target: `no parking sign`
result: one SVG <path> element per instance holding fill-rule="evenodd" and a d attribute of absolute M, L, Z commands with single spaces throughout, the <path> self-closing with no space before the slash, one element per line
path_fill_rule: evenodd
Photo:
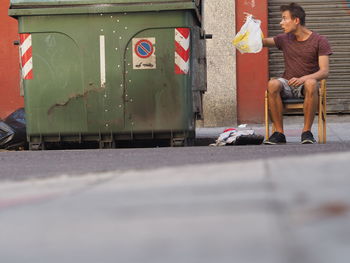
<path fill-rule="evenodd" d="M 156 69 L 156 65 L 155 44 L 155 38 L 134 38 L 132 42 L 133 44 L 133 69 Z"/>

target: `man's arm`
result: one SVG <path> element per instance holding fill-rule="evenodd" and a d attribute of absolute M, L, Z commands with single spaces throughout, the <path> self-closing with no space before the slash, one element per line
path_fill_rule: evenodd
<path fill-rule="evenodd" d="M 311 79 L 321 80 L 327 78 L 329 74 L 329 56 L 327 55 L 323 56 L 319 56 L 319 67 L 320 67 L 319 71 L 316 72 L 312 74 L 304 76 L 300 78 L 293 78 L 288 81 L 288 84 L 291 86 L 299 86 L 303 84 L 306 80 Z"/>
<path fill-rule="evenodd" d="M 327 55 L 323 55 L 325 56 L 319 56 L 319 64 L 320 70 L 312 75 L 316 75 L 313 77 L 318 80 L 324 79 L 328 78 L 329 72 L 329 56 Z"/>
<path fill-rule="evenodd" d="M 263 38 L 262 40 L 264 48 L 265 47 L 274 47 L 276 46 L 275 42 L 273 38 Z"/>

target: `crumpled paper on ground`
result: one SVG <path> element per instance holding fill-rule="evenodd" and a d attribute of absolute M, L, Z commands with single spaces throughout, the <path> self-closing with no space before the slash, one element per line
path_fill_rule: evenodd
<path fill-rule="evenodd" d="M 238 129 L 234 128 L 230 128 L 223 131 L 219 136 L 215 143 L 209 145 L 212 146 L 217 146 L 234 145 L 240 137 L 247 136 L 251 136 L 251 140 L 252 142 L 251 144 L 261 144 L 263 141 L 263 136 L 257 135 L 256 135 L 254 130 L 249 128 L 248 129 L 246 124 L 245 124 L 238 126 Z M 249 141 L 248 139 L 248 143 L 244 143 L 249 145 Z"/>

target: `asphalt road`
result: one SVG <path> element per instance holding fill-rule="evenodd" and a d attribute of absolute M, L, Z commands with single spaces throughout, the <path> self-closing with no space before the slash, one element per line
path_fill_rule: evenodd
<path fill-rule="evenodd" d="M 75 150 L 0 152 L 0 254 L 1 262 L 93 263 L 97 262 L 190 263 L 234 262 L 251 263 L 326 263 L 330 262 L 345 263 L 349 262 L 350 213 L 349 176 L 350 162 L 350 121 L 338 118 L 333 122 L 328 122 L 328 144 L 300 145 L 300 127 L 293 124 L 287 125 L 286 134 L 289 144 L 274 146 L 236 146 L 216 147 L 202 146 L 178 148 L 145 148 L 98 150 Z M 223 128 L 198 130 L 200 145 L 209 145 L 205 138 L 216 138 Z M 256 131 L 263 135 L 263 127 L 257 127 Z"/>
<path fill-rule="evenodd" d="M 317 151 L 339 149 L 340 145 L 328 144 L 307 146 L 291 145 L 276 147 L 235 147 L 213 148 L 207 147 L 115 150 L 107 151 L 78 151 L 3 153 L 13 158 L 13 153 L 22 155 L 16 160 L 27 159 L 26 166 L 21 167 L 21 176 L 27 170 L 34 177 L 36 172 L 42 176 L 53 175 L 52 171 L 97 170 L 103 168 L 151 167 L 160 166 L 170 163 L 176 167 L 133 171 L 97 173 L 83 176 L 62 176 L 38 180 L 27 180 L 11 182 L 0 181 L 0 262 L 11 263 L 35 262 L 40 263 L 120 263 L 192 263 L 196 262 L 207 263 L 296 263 L 348 263 L 350 256 L 350 201 L 349 183 L 350 153 L 313 154 Z M 251 159 L 280 153 L 299 156 L 240 162 L 239 158 Z M 202 165 L 179 166 L 194 162 L 206 163 Z M 219 162 L 227 159 L 234 162 L 215 164 L 209 162 Z M 305 159 L 301 154 L 309 153 Z"/>
<path fill-rule="evenodd" d="M 160 148 L 113 149 L 109 150 L 68 150 L 34 151 L 0 152 L 0 181 L 7 181 L 24 180 L 32 178 L 42 178 L 58 176 L 63 174 L 68 175 L 77 175 L 91 173 L 113 171 L 143 170 L 166 167 L 178 167 L 196 164 L 211 164 L 229 162 L 238 162 L 246 160 L 253 160 L 277 157 L 308 155 L 312 155 L 318 153 L 329 153 L 350 151 L 350 142 L 331 142 L 326 144 L 302 145 L 298 143 L 289 143 L 285 145 L 268 146 L 264 145 L 212 147 L 207 146 L 195 147 L 172 148 L 168 147 Z"/>

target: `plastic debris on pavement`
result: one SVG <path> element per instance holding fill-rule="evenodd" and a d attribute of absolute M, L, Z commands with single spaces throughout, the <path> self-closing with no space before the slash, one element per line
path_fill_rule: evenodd
<path fill-rule="evenodd" d="M 14 112 L 9 115 L 4 121 L 0 121 L 0 148 L 5 149 L 18 149 L 26 147 L 27 142 L 26 141 L 26 130 L 25 113 L 23 107 Z"/>
<path fill-rule="evenodd" d="M 260 135 L 257 135 L 253 129 L 247 127 L 247 124 L 243 124 L 239 126 L 237 127 L 239 128 L 229 128 L 224 130 L 219 136 L 215 143 L 209 145 L 212 146 L 216 146 L 237 145 L 257 145 L 262 144 L 263 140 L 264 140 L 264 136 Z"/>

